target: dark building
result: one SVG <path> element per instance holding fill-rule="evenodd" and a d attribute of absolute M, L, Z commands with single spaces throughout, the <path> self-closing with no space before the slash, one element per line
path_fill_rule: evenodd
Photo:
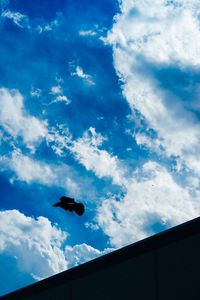
<path fill-rule="evenodd" d="M 39 300 L 80 300 L 133 300 L 200 300 L 200 217 L 161 233 L 148 238 L 79 266 L 44 280 L 4 296 L 0 299 Z"/>

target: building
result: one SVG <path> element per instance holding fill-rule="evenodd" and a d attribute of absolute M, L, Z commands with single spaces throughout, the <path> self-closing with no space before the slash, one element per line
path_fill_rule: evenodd
<path fill-rule="evenodd" d="M 198 218 L 133 244 L 74 268 L 61 273 L 39 282 L 4 296 L 0 299 L 11 300 L 13 299 L 42 300 L 46 299 L 51 300 L 101 300 L 158 300 L 193 300 L 200 299 L 200 218 Z"/>

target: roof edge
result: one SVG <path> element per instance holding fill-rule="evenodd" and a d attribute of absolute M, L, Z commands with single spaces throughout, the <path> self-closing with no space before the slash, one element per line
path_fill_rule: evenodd
<path fill-rule="evenodd" d="M 1 296 L 0 299 L 16 299 L 17 295 L 21 300 L 24 297 L 39 293 L 40 292 L 50 287 L 48 286 L 54 287 L 63 283 L 67 281 L 72 281 L 76 279 L 90 274 L 101 270 L 108 267 L 137 256 L 149 252 L 167 245 L 168 244 L 175 242 L 200 233 L 200 216 L 194 219 L 166 230 L 124 247 L 116 250 L 112 252 L 96 258 L 90 261 L 50 277 L 17 290 L 5 295 Z"/>

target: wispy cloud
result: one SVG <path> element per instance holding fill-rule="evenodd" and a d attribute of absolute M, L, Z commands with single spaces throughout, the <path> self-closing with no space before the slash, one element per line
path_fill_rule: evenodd
<path fill-rule="evenodd" d="M 83 165 L 87 171 L 91 171 L 99 178 L 108 178 L 112 180 L 113 184 L 117 184 L 123 186 L 126 181 L 126 169 L 123 164 L 118 158 L 107 151 L 103 149 L 102 143 L 107 139 L 100 134 L 96 132 L 95 128 L 91 127 L 83 133 L 83 136 L 74 140 L 68 129 L 63 126 L 59 126 L 59 128 L 53 128 L 47 139 L 48 143 L 58 156 L 65 156 L 67 152 L 72 154 L 77 162 Z"/>
<path fill-rule="evenodd" d="M 144 164 L 142 168 L 136 169 L 132 177 L 127 182 L 125 196 L 118 201 L 115 197 L 104 200 L 102 205 L 99 209 L 97 219 L 99 225 L 110 238 L 111 245 L 115 247 L 120 247 L 146 237 L 156 232 L 178 224 L 198 216 L 200 212 L 200 203 L 198 203 L 199 191 L 191 193 L 190 190 L 178 184 L 170 173 L 162 166 L 154 162 L 148 161 L 150 162 Z"/>
<path fill-rule="evenodd" d="M 50 104 L 57 103 L 64 103 L 65 105 L 69 105 L 71 102 L 66 95 L 63 94 L 63 91 L 60 85 L 56 85 L 58 86 L 53 86 L 51 89 L 50 95 L 51 94 L 55 96 L 55 100 L 54 98 L 50 103 Z"/>
<path fill-rule="evenodd" d="M 59 95 L 50 103 L 65 103 L 63 104 L 68 105 L 72 102 L 64 95 Z"/>
<path fill-rule="evenodd" d="M 21 150 L 15 148 L 10 156 L 2 157 L 0 163 L 2 170 L 7 170 L 11 171 L 10 180 L 12 184 L 16 181 L 24 182 L 28 185 L 35 183 L 41 185 L 63 188 L 66 192 L 74 196 L 80 196 L 80 187 L 82 184 L 80 179 L 77 174 L 73 171 L 71 167 L 66 164 L 56 164 L 48 163 L 42 160 L 38 160 L 35 158 L 27 154 L 23 154 Z M 79 185 L 77 184 L 77 180 L 79 180 Z"/>
<path fill-rule="evenodd" d="M 97 177 L 102 178 L 104 177 L 111 178 L 114 184 L 123 185 L 123 181 L 125 180 L 124 175 L 125 170 L 123 169 L 122 165 L 116 156 L 111 154 L 105 150 L 99 148 L 102 144 L 105 138 L 100 134 L 96 133 L 95 129 L 91 127 L 88 131 L 85 132 L 83 136 L 77 140 L 72 142 L 72 144 L 68 147 L 73 154 L 76 160 L 80 163 L 89 171 L 93 171 Z"/>
<path fill-rule="evenodd" d="M 72 140 L 72 136 L 69 131 L 69 129 L 63 124 L 58 125 L 60 126 L 54 127 L 53 127 L 50 129 L 46 139 L 48 144 L 58 156 L 65 156 L 67 151 L 69 150 L 69 145 L 71 144 Z"/>
<path fill-rule="evenodd" d="M 82 68 L 80 66 L 76 66 L 75 71 L 70 74 L 73 76 L 77 76 L 81 78 L 89 85 L 95 85 L 95 83 L 92 78 L 92 76 L 84 72 Z"/>
<path fill-rule="evenodd" d="M 38 88 L 32 88 L 30 93 L 32 97 L 36 97 L 37 98 L 41 97 L 42 93 L 42 90 Z"/>
<path fill-rule="evenodd" d="M 22 95 L 16 90 L 9 90 L 1 87 L 0 92 L 0 126 L 8 133 L 14 138 L 21 137 L 26 145 L 33 148 L 35 144 L 40 143 L 47 133 L 47 126 L 46 122 L 42 121 L 35 117 L 30 115 L 26 110 L 24 104 L 24 99 Z"/>
<path fill-rule="evenodd" d="M 3 9 L 1 13 L 1 17 L 6 19 L 10 19 L 15 25 L 23 29 L 27 29 L 36 31 L 40 34 L 48 32 L 53 32 L 61 25 L 63 20 L 63 16 L 61 12 L 57 12 L 55 19 L 50 22 L 46 22 L 45 20 L 40 20 L 39 23 L 35 23 L 35 21 L 30 19 L 28 16 L 16 11 L 12 11 L 8 9 Z M 2 6 L 4 8 L 5 8 L 9 2 L 4 0 Z"/>
<path fill-rule="evenodd" d="M 97 35 L 97 32 L 92 30 L 80 30 L 79 33 L 80 36 L 93 36 Z"/>
<path fill-rule="evenodd" d="M 61 12 L 57 12 L 56 17 L 54 20 L 48 23 L 46 22 L 41 23 L 36 26 L 36 32 L 37 30 L 39 34 L 41 34 L 47 32 L 51 32 L 53 31 L 61 25 L 63 21 L 63 16 Z"/>
<path fill-rule="evenodd" d="M 7 166 L 13 171 L 15 175 L 17 180 L 19 180 L 23 181 L 27 183 L 36 182 L 42 184 L 48 185 L 52 185 L 55 181 L 56 179 L 56 175 L 52 168 L 48 165 L 40 161 L 38 161 L 26 155 L 22 154 L 20 150 L 14 150 L 12 154 L 11 159 L 7 159 Z"/>
<path fill-rule="evenodd" d="M 1 15 L 1 17 L 6 18 L 12 20 L 14 24 L 21 28 L 26 28 L 30 29 L 29 18 L 25 15 L 24 15 L 19 12 L 15 12 L 8 10 L 4 10 Z"/>

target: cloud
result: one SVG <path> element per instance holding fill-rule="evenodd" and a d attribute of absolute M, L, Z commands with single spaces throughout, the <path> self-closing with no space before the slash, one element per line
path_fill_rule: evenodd
<path fill-rule="evenodd" d="M 85 167 L 87 171 L 92 171 L 99 178 L 110 178 L 114 184 L 123 185 L 126 180 L 125 177 L 125 170 L 117 157 L 102 149 L 102 144 L 106 139 L 100 134 L 96 132 L 95 128 L 91 127 L 86 131 L 84 132 L 82 137 L 74 140 L 69 131 L 64 125 L 61 125 L 56 128 L 52 128 L 52 130 L 49 134 L 47 138 L 48 143 L 52 148 L 56 154 L 60 156 L 64 156 L 68 153 L 71 152 L 76 160 Z"/>
<path fill-rule="evenodd" d="M 108 31 L 108 28 L 104 27 L 99 27 L 98 24 L 95 24 L 94 29 L 84 29 L 79 31 L 79 36 L 83 37 L 84 38 L 92 38 L 90 37 L 94 38 L 95 37 L 102 41 L 104 42 L 102 43 L 106 43 L 106 38 L 105 34 L 106 35 Z"/>
<path fill-rule="evenodd" d="M 113 47 L 114 64 L 116 71 L 122 82 L 123 93 L 134 115 L 135 111 L 139 117 L 144 119 L 147 125 L 147 129 L 152 129 L 155 133 L 154 138 L 148 136 L 148 132 L 145 131 L 135 136 L 136 141 L 139 145 L 143 145 L 158 154 L 162 154 L 168 157 L 176 156 L 192 171 L 200 174 L 198 162 L 200 158 L 198 149 L 200 145 L 200 128 L 199 121 L 192 107 L 193 100 L 185 101 L 193 96 L 198 87 L 195 75 L 200 64 L 200 35 L 198 14 L 199 16 L 200 6 L 198 1 L 166 1 L 158 0 L 153 3 L 149 0 L 141 1 L 137 0 L 133 1 L 126 0 L 121 2 L 121 13 L 115 17 L 115 22 L 112 29 L 108 35 L 107 42 Z"/>
<path fill-rule="evenodd" d="M 39 280 L 61 272 L 107 253 L 115 249 L 108 248 L 102 251 L 98 250 L 87 244 L 83 244 L 71 246 L 65 246 L 66 241 L 68 236 L 67 232 L 63 231 L 55 225 L 50 222 L 46 217 L 40 216 L 36 218 L 26 216 L 18 210 L 8 210 L 4 211 L 0 211 L 0 255 L 6 255 L 15 258 L 18 269 L 24 273 L 30 274 L 34 279 Z"/>
<path fill-rule="evenodd" d="M 23 14 L 19 12 L 15 12 L 8 9 L 3 9 L 9 4 L 9 0 L 3 0 L 3 3 L 1 4 L 2 8 L 1 17 L 3 18 L 10 19 L 14 24 L 23 29 L 25 28 L 30 30 L 34 30 L 40 34 L 47 32 L 54 32 L 56 28 L 57 28 L 61 25 L 63 20 L 63 16 L 61 12 L 57 12 L 56 14 L 56 18 L 50 22 L 45 22 L 47 21 L 41 20 L 39 24 L 34 24 L 33 20 L 30 20 L 28 16 Z"/>
<path fill-rule="evenodd" d="M 69 267 L 76 266 L 77 266 L 91 260 L 103 255 L 104 255 L 110 252 L 115 249 L 108 248 L 101 251 L 99 250 L 94 248 L 91 246 L 85 243 L 84 243 L 82 244 L 81 244 L 73 246 L 67 246 L 65 249 L 65 255 L 67 259 L 69 266 Z"/>
<path fill-rule="evenodd" d="M 93 36 L 97 35 L 97 32 L 92 30 L 81 30 L 80 32 L 79 30 L 79 35 L 82 36 Z"/>
<path fill-rule="evenodd" d="M 51 89 L 51 94 L 55 95 L 58 94 L 62 93 L 62 90 L 60 86 L 53 86 Z"/>
<path fill-rule="evenodd" d="M 36 144 L 41 142 L 42 138 L 43 140 L 47 133 L 47 124 L 43 121 L 42 121 L 26 112 L 24 105 L 24 100 L 22 95 L 16 90 L 9 90 L 1 87 L 0 92 L 0 126 L 15 139 L 18 137 L 22 137 L 23 140 L 27 147 L 32 147 Z"/>
<path fill-rule="evenodd" d="M 75 71 L 71 73 L 72 76 L 76 76 L 83 79 L 88 85 L 95 85 L 94 81 L 93 80 L 91 75 L 85 73 L 81 67 L 80 66 L 76 66 Z"/>
<path fill-rule="evenodd" d="M 63 96 L 63 92 L 61 86 L 57 85 L 59 86 L 53 86 L 51 89 L 51 90 L 50 94 L 54 95 L 57 97 L 53 100 L 52 100 L 50 104 L 57 103 L 63 103 L 67 105 L 71 103 L 71 102 L 64 94 Z"/>
<path fill-rule="evenodd" d="M 157 0 L 152 4 L 150 0 L 141 1 L 137 0 L 133 1 L 126 0 L 121 3 L 121 11 L 123 12 L 116 17 L 116 23 L 109 38 L 112 43 L 119 43 L 117 47 L 124 46 L 128 48 L 134 55 L 140 54 L 148 60 L 153 61 L 156 63 L 175 63 L 181 65 L 198 65 L 200 61 L 199 58 L 199 40 L 198 15 L 200 6 L 197 0 L 187 2 L 182 0 L 178 1 L 173 1 Z M 193 43 L 194 39 L 198 41 L 197 43 Z"/>
<path fill-rule="evenodd" d="M 36 182 L 46 185 L 51 185 L 55 183 L 56 177 L 56 175 L 51 166 L 39 161 L 33 159 L 26 155 L 24 155 L 18 150 L 14 150 L 12 154 L 11 159 L 7 159 L 6 164 L 7 162 L 7 167 L 11 169 L 15 174 L 17 180 L 23 181 L 27 183 Z"/>
<path fill-rule="evenodd" d="M 61 249 L 63 243 L 67 237 L 67 233 L 62 231 L 54 225 L 46 218 L 41 216 L 36 219 L 27 216 L 16 210 L 9 210 L 5 211 L 0 211 L 0 254 L 6 254 L 15 258 L 19 269 L 24 272 L 31 274 L 34 279 L 41 279 L 65 270 L 68 266 L 63 252 Z"/>
<path fill-rule="evenodd" d="M 61 12 L 57 12 L 56 14 L 56 18 L 52 21 L 49 23 L 43 22 L 43 25 L 42 23 L 37 25 L 36 27 L 36 31 L 40 34 L 47 32 L 52 32 L 61 25 L 63 20 L 63 16 Z"/>
<path fill-rule="evenodd" d="M 35 152 L 28 153 L 21 148 L 17 148 L 10 137 L 4 136 L 3 132 L 0 131 L 1 139 L 12 146 L 9 154 L 1 156 L 0 163 L 1 172 L 9 171 L 8 175 L 11 183 L 18 181 L 24 182 L 29 185 L 35 183 L 47 186 L 53 186 L 62 188 L 69 194 L 75 197 L 85 197 L 85 193 L 89 198 L 89 194 L 94 192 L 90 183 L 85 177 L 85 179 L 69 165 L 60 161 L 57 163 L 48 162 L 48 160 L 39 159 L 34 157 Z M 52 148 L 52 149 L 58 156 L 63 157 L 68 153 L 69 155 L 69 147 L 72 143 L 71 136 L 66 128 L 60 125 L 58 129 L 53 127 L 48 129 L 49 131 L 46 137 L 47 146 Z M 90 193 L 84 191 L 85 186 L 89 185 Z"/>
<path fill-rule="evenodd" d="M 199 192 L 195 192 L 191 193 L 188 189 L 179 185 L 168 171 L 164 167 L 157 163 L 149 161 L 143 165 L 143 167 L 135 170 L 132 179 L 130 178 L 126 186 L 127 191 L 124 197 L 118 201 L 114 198 L 104 200 L 98 210 L 97 221 L 102 230 L 109 236 L 111 245 L 115 247 L 121 247 L 139 240 L 159 231 L 178 224 L 198 216 L 200 212 L 200 204 L 198 200 L 199 196 Z"/>
<path fill-rule="evenodd" d="M 113 27 L 108 34 L 106 42 L 112 46 L 115 70 L 121 81 L 122 92 L 132 111 L 132 118 L 135 125 L 133 137 L 138 145 L 154 153 L 154 159 L 161 162 L 157 163 L 149 160 L 129 174 L 124 182 L 125 194 L 120 200 L 113 197 L 104 200 L 97 214 L 97 223 L 109 237 L 112 246 L 119 247 L 134 242 L 159 231 L 183 222 L 198 216 L 200 211 L 199 195 L 200 163 L 200 157 L 198 149 L 200 148 L 200 129 L 199 120 L 193 105 L 198 97 L 198 70 L 200 63 L 200 41 L 199 18 L 200 6 L 199 1 L 171 1 L 157 0 L 153 2 L 149 0 L 140 1 L 120 0 L 120 13 L 115 16 Z M 193 40 L 199 40 L 195 44 Z"/>
<path fill-rule="evenodd" d="M 89 75 L 83 72 L 83 69 L 79 66 L 77 66 L 76 69 L 75 74 L 73 74 L 78 76 L 78 77 L 87 79 Z"/>
<path fill-rule="evenodd" d="M 83 136 L 72 143 L 69 147 L 70 150 L 73 154 L 76 160 L 80 163 L 89 171 L 93 171 L 97 177 L 101 178 L 106 177 L 111 178 L 114 184 L 124 185 L 124 174 L 125 172 L 120 162 L 117 157 L 104 150 L 99 149 L 105 139 L 101 134 L 96 133 L 95 129 L 91 127 L 88 131 L 84 132 Z"/>
<path fill-rule="evenodd" d="M 2 157 L 1 162 L 0 160 L 2 170 L 10 170 L 13 174 L 10 180 L 11 184 L 16 180 L 24 182 L 28 184 L 36 183 L 48 186 L 55 186 L 60 187 L 66 190 L 66 193 L 69 193 L 74 196 L 80 196 L 80 185 L 82 185 L 80 178 L 79 179 L 77 175 L 71 168 L 71 167 L 66 164 L 57 164 L 59 165 L 44 162 L 40 160 L 35 159 L 32 157 L 23 154 L 19 149 L 16 149 L 12 152 L 11 157 Z M 80 181 L 78 186 L 77 181 Z"/>
<path fill-rule="evenodd" d="M 58 156 L 65 156 L 67 151 L 69 151 L 69 148 L 72 142 L 72 137 L 70 133 L 68 128 L 63 124 L 61 124 L 56 127 L 51 127 L 53 128 L 49 129 L 49 132 L 47 136 L 47 143 Z"/>
<path fill-rule="evenodd" d="M 98 224 L 90 222 L 85 222 L 84 224 L 86 228 L 88 228 L 93 231 L 95 231 L 99 230 L 99 228 Z"/>
<path fill-rule="evenodd" d="M 29 21 L 28 17 L 27 16 L 22 14 L 19 12 L 15 12 L 8 10 L 4 10 L 1 15 L 1 17 L 6 18 L 12 20 L 14 24 L 21 28 L 25 28 L 29 29 L 30 28 Z"/>
<path fill-rule="evenodd" d="M 60 95 L 55 98 L 57 99 L 55 99 L 50 103 L 64 103 L 65 105 L 69 105 L 71 102 L 67 97 L 63 95 Z"/>
<path fill-rule="evenodd" d="M 155 139 L 151 137 L 144 133 L 136 133 L 135 132 L 134 137 L 138 145 L 140 145 L 148 149 L 149 151 L 149 149 L 154 152 L 161 155 L 163 154 L 163 150 L 161 141 L 158 140 L 160 139 Z"/>
<path fill-rule="evenodd" d="M 32 88 L 30 93 L 32 97 L 36 97 L 37 98 L 41 97 L 42 93 L 42 90 L 38 88 L 35 88 L 37 89 Z"/>

